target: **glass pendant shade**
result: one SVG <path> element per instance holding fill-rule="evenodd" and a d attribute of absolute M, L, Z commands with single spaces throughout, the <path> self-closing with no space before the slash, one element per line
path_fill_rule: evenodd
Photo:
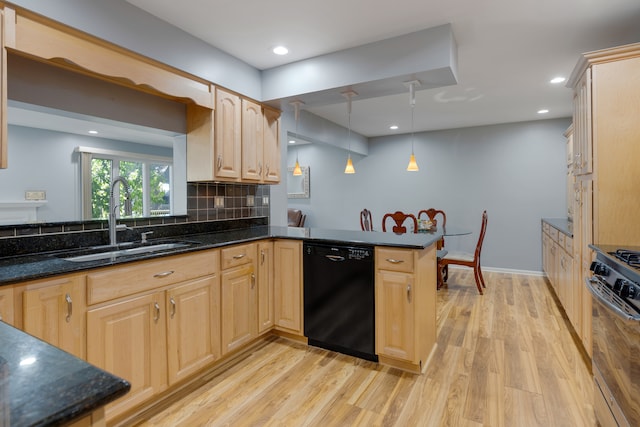
<path fill-rule="evenodd" d="M 302 175 L 302 171 L 298 161 L 298 159 L 296 159 L 296 161 L 293 172 L 293 176 L 300 176 Z"/>
<path fill-rule="evenodd" d="M 350 156 L 349 154 L 344 172 L 346 174 L 354 174 L 355 172 L 355 170 Z"/>
<path fill-rule="evenodd" d="M 406 170 L 409 171 L 419 171 L 419 168 L 416 161 L 415 156 L 413 153 L 410 155 L 410 159 Z"/>

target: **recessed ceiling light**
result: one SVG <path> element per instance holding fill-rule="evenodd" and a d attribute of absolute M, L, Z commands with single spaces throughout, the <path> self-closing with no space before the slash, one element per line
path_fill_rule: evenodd
<path fill-rule="evenodd" d="M 95 130 L 89 130 L 88 133 L 91 134 L 98 134 L 99 132 Z"/>
<path fill-rule="evenodd" d="M 549 110 L 547 109 L 541 109 L 540 111 L 539 109 L 537 113 L 540 114 L 545 114 L 549 112 Z"/>
<path fill-rule="evenodd" d="M 294 144 L 297 142 L 294 140 L 289 140 L 288 143 L 290 144 Z"/>
<path fill-rule="evenodd" d="M 277 55 L 286 55 L 288 52 L 288 48 L 287 48 L 284 46 L 277 46 L 273 48 L 273 53 Z"/>
<path fill-rule="evenodd" d="M 552 79 L 551 78 L 550 83 L 554 84 L 558 84 L 564 82 L 566 79 L 563 77 L 556 77 Z"/>
<path fill-rule="evenodd" d="M 396 130 L 398 129 L 398 125 L 392 125 L 388 128 L 392 130 Z"/>

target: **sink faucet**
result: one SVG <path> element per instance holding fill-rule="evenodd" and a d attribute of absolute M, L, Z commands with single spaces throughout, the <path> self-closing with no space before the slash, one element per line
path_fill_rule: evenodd
<path fill-rule="evenodd" d="M 109 234 L 110 246 L 117 246 L 116 223 L 116 210 L 120 206 L 116 204 L 114 193 L 115 188 L 118 183 L 122 183 L 123 184 L 126 195 L 124 206 L 125 208 L 125 215 L 131 215 L 132 209 L 130 194 L 130 188 L 128 183 L 124 177 L 118 176 L 112 181 L 111 186 L 109 204 L 109 214 L 108 218 Z"/>

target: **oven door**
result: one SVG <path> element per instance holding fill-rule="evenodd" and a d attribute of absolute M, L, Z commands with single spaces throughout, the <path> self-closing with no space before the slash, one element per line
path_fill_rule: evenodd
<path fill-rule="evenodd" d="M 593 296 L 592 330 L 593 336 L 593 370 L 596 387 L 594 397 L 597 418 L 605 427 L 613 414 L 619 426 L 640 426 L 640 316 L 596 276 L 587 280 L 587 287 Z M 606 414 L 606 408 L 611 412 Z"/>

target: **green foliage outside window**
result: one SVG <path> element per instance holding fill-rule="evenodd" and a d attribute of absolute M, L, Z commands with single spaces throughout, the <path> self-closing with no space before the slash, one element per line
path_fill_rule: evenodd
<path fill-rule="evenodd" d="M 129 185 L 132 208 L 131 217 L 144 217 L 144 199 L 143 172 L 144 164 L 140 162 L 94 158 L 91 163 L 92 187 L 92 217 L 96 219 L 108 219 L 110 194 L 111 188 L 113 162 L 116 161 L 117 171 L 116 176 L 120 176 L 126 179 Z M 150 215 L 170 215 L 170 166 L 166 164 L 149 164 L 149 203 Z M 119 216 L 124 217 L 124 206 L 126 194 L 124 185 L 119 183 Z"/>

